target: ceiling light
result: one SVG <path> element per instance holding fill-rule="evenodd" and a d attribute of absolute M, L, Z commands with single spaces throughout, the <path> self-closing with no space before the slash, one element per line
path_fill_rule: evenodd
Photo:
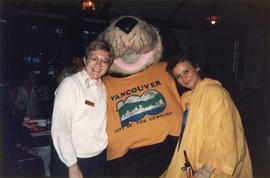
<path fill-rule="evenodd" d="M 90 0 L 84 0 L 82 3 L 82 10 L 90 10 L 95 11 L 96 9 L 96 5 L 94 1 Z"/>
<path fill-rule="evenodd" d="M 209 23 L 213 25 L 217 24 L 221 22 L 221 18 L 218 16 L 208 16 L 205 20 Z"/>

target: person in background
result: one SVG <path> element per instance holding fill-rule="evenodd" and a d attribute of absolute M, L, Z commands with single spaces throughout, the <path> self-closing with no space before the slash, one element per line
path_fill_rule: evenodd
<path fill-rule="evenodd" d="M 84 60 L 85 67 L 80 71 L 72 75 L 65 78 L 60 84 L 56 90 L 55 97 L 52 120 L 52 134 L 53 144 L 57 153 L 53 152 L 53 169 L 52 174 L 55 176 L 63 176 L 73 178 L 77 178 L 91 176 L 103 176 L 106 162 L 106 150 L 107 144 L 106 123 L 107 119 L 106 112 L 106 92 L 105 85 L 102 83 L 101 78 L 106 72 L 112 62 L 114 55 L 113 50 L 107 42 L 100 40 L 92 41 L 86 48 Z"/>
<path fill-rule="evenodd" d="M 52 90 L 51 81 L 50 76 L 49 78 L 48 74 L 42 74 L 40 76 L 35 89 L 37 96 L 37 103 L 38 109 L 42 116 L 45 118 L 50 120 L 50 118 L 52 114 L 51 112 L 52 112 L 53 94 L 54 90 Z"/>
<path fill-rule="evenodd" d="M 228 92 L 222 86 L 220 82 L 209 78 L 205 78 L 201 68 L 194 60 L 193 62 L 187 53 L 179 53 L 168 59 L 167 71 L 171 73 L 175 78 L 180 87 L 189 89 L 182 94 L 182 106 L 186 108 L 186 117 L 183 116 L 182 125 L 182 129 L 174 155 L 170 165 L 163 175 L 163 177 L 171 178 L 188 177 L 184 168 L 181 170 L 185 163 L 184 150 L 194 171 L 193 177 L 201 178 L 220 177 L 253 178 L 252 166 L 245 136 L 240 116 L 237 109 Z"/>
<path fill-rule="evenodd" d="M 72 65 L 70 66 L 66 66 L 61 72 L 57 78 L 57 83 L 60 84 L 62 80 L 68 76 L 69 76 L 80 71 L 84 68 L 84 64 L 82 58 L 74 56 L 72 58 Z"/>
<path fill-rule="evenodd" d="M 20 111 L 26 109 L 26 116 L 35 116 L 39 115 L 39 112 L 37 106 L 37 95 L 33 87 L 34 73 L 31 71 L 27 71 L 24 75 L 23 73 L 22 85 L 19 86 L 17 90 L 17 95 L 15 103 L 16 109 Z"/>
<path fill-rule="evenodd" d="M 36 152 L 32 150 L 31 145 L 32 138 L 24 128 L 23 128 L 21 120 L 23 119 L 26 112 L 23 110 L 20 112 L 15 109 L 14 103 L 16 99 L 17 91 L 17 85 L 15 79 L 1 83 L 0 84 L 0 101 L 1 105 L 0 110 L 0 117 L 2 129 L 2 139 L 3 163 L 2 168 L 3 172 L 3 177 L 14 177 L 31 175 L 34 176 L 40 176 L 44 175 L 43 166 L 41 159 L 36 158 L 37 156 Z M 31 165 L 32 170 L 34 165 L 34 171 L 29 171 L 28 169 Z"/>
<path fill-rule="evenodd" d="M 17 90 L 17 95 L 15 103 L 15 108 L 16 106 L 15 112 L 18 118 L 19 125 L 23 122 L 23 121 L 25 117 L 39 117 L 40 113 L 38 109 L 37 100 L 37 95 L 35 90 L 34 89 L 35 84 L 36 80 L 35 75 L 32 71 L 27 71 L 23 76 L 23 82 L 22 86 L 19 86 Z M 35 152 L 30 151 L 32 154 L 36 154 L 37 156 L 41 157 L 42 160 L 44 165 L 44 172 L 45 176 L 50 176 L 50 171 L 51 151 L 51 146 L 46 144 L 47 145 L 36 145 L 30 148 Z M 30 140 L 30 137 L 26 138 Z"/>

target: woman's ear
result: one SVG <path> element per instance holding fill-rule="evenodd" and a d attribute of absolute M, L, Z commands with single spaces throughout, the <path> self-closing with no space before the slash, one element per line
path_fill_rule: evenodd
<path fill-rule="evenodd" d="M 196 67 L 196 71 L 199 72 L 200 71 L 200 67 Z"/>
<path fill-rule="evenodd" d="M 83 61 L 85 66 L 87 65 L 86 59 L 87 58 L 83 57 Z"/>

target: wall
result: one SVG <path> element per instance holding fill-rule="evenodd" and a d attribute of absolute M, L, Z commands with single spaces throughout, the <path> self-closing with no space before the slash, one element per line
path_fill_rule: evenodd
<path fill-rule="evenodd" d="M 262 86 L 264 81 L 263 81 L 265 73 L 265 60 L 266 56 L 265 55 L 265 40 L 266 40 L 265 36 L 265 31 L 261 29 L 254 29 L 252 30 L 248 30 L 246 33 L 245 62 L 244 67 L 244 71 L 243 80 L 247 83 L 248 87 L 255 88 L 263 87 Z"/>
<path fill-rule="evenodd" d="M 195 56 L 196 60 L 197 60 L 203 65 L 205 65 L 207 61 L 208 53 L 208 32 L 190 31 L 191 30 L 179 29 L 172 29 L 172 30 L 177 38 L 179 45 L 179 47 L 189 51 L 193 55 Z"/>

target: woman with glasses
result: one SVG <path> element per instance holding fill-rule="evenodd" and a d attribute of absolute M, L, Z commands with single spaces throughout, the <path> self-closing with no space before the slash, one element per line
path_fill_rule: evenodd
<path fill-rule="evenodd" d="M 107 137 L 106 130 L 106 92 L 105 85 L 102 83 L 101 78 L 107 71 L 111 63 L 114 56 L 113 50 L 107 42 L 101 40 L 97 40 L 91 42 L 87 47 L 85 53 L 85 57 L 83 58 L 85 66 L 84 69 L 72 75 L 65 78 L 60 84 L 56 90 L 52 120 L 52 137 L 55 150 L 53 153 L 52 172 L 52 176 L 61 176 L 74 178 L 103 176 L 106 158 Z"/>

